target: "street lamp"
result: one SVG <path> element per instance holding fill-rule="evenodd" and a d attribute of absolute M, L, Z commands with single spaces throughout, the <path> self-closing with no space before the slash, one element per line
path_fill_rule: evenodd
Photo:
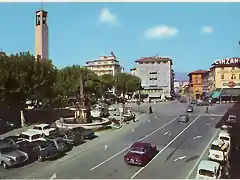
<path fill-rule="evenodd" d="M 137 110 L 139 116 L 140 101 L 141 96 L 140 96 L 141 82 L 142 81 L 139 81 L 138 94 L 138 99 L 137 106 L 138 104 Z"/>

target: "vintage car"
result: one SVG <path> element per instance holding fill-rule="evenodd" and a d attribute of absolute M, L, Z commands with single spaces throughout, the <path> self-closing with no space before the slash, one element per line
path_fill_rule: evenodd
<path fill-rule="evenodd" d="M 193 112 L 193 106 L 188 106 L 186 112 Z"/>
<path fill-rule="evenodd" d="M 55 135 L 55 136 L 52 137 L 60 137 L 64 140 L 68 142 L 70 144 L 74 146 L 81 144 L 83 142 L 83 138 L 79 133 L 75 132 L 74 132 L 70 129 L 59 129 L 59 131 L 60 133 Z"/>
<path fill-rule="evenodd" d="M 137 142 L 131 146 L 130 150 L 124 157 L 125 164 L 126 163 L 132 165 L 144 166 L 150 162 L 157 154 L 159 152 L 156 147 L 156 146 L 149 143 Z"/>
<path fill-rule="evenodd" d="M 221 140 L 217 139 L 218 140 L 214 140 L 211 145 L 209 150 L 208 159 L 211 160 L 219 162 L 226 162 L 228 160 L 229 152 L 230 148 L 228 143 L 226 143 Z"/>
<path fill-rule="evenodd" d="M 234 115 L 229 115 L 227 120 L 225 120 L 229 123 L 236 123 L 236 116 Z"/>
<path fill-rule="evenodd" d="M 39 125 L 35 125 L 31 130 L 33 130 L 37 132 L 43 136 L 48 136 L 56 132 L 57 130 L 57 128 L 52 127 L 51 128 L 49 124 L 37 124 Z"/>
<path fill-rule="evenodd" d="M 28 129 L 27 131 L 23 132 L 19 135 L 19 139 L 24 140 L 30 142 L 36 141 L 40 140 L 45 141 L 47 140 L 41 136 L 43 135 L 39 132 L 34 131 L 36 130 Z"/>
<path fill-rule="evenodd" d="M 229 147 L 231 147 L 231 137 L 229 133 L 225 131 L 223 131 L 221 130 L 218 137 L 219 139 L 220 140 L 221 140 L 229 144 Z"/>
<path fill-rule="evenodd" d="M 202 160 L 199 164 L 196 177 L 195 179 L 220 179 L 222 176 L 222 169 L 221 165 L 217 162 L 206 160 Z"/>
<path fill-rule="evenodd" d="M 36 158 L 39 162 L 56 157 L 58 155 L 58 151 L 54 143 L 49 141 L 48 141 L 36 140 L 38 141 L 29 142 L 27 147 L 32 149 L 31 156 Z"/>
<path fill-rule="evenodd" d="M 88 139 L 94 139 L 96 136 L 94 132 L 90 129 L 86 129 L 83 127 L 76 127 L 71 129 L 72 131 L 80 134 L 81 137 L 82 135 L 83 140 Z"/>
<path fill-rule="evenodd" d="M 189 120 L 189 115 L 185 114 L 186 115 L 180 115 L 178 119 L 178 122 L 183 123 L 187 123 Z"/>
<path fill-rule="evenodd" d="M 7 169 L 16 165 L 22 164 L 28 160 L 28 154 L 24 152 L 17 149 L 1 140 L 0 141 L 0 161 L 3 168 Z"/>
<path fill-rule="evenodd" d="M 72 148 L 72 144 L 71 146 L 68 142 L 64 140 L 60 137 L 57 137 L 53 138 L 49 138 L 48 140 L 53 143 L 54 143 L 54 144 L 57 149 L 59 153 L 64 153 L 71 150 Z"/>

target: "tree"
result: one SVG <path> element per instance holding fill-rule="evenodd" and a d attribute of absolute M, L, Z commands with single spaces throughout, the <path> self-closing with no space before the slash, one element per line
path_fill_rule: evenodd
<path fill-rule="evenodd" d="M 115 83 L 115 81 L 114 76 L 113 76 L 110 74 L 105 74 L 99 77 L 100 81 L 99 83 L 101 83 L 103 92 L 109 91 L 110 90 L 114 87 Z"/>
<path fill-rule="evenodd" d="M 140 87 L 140 78 L 139 78 L 136 76 L 126 73 L 118 73 L 115 78 L 116 85 L 118 93 L 123 93 L 124 96 L 127 93 L 132 92 L 136 92 Z"/>

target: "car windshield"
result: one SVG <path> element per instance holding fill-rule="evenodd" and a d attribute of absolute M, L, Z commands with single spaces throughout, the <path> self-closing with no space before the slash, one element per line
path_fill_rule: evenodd
<path fill-rule="evenodd" d="M 230 120 L 235 120 L 237 118 L 233 117 L 229 117 Z"/>
<path fill-rule="evenodd" d="M 229 141 L 229 138 L 227 137 L 220 137 L 221 140 L 225 141 Z"/>
<path fill-rule="evenodd" d="M 11 152 L 17 149 L 14 148 L 12 147 L 5 147 L 0 149 L 0 153 L 3 154 Z"/>
<path fill-rule="evenodd" d="M 29 139 L 29 136 L 24 134 L 20 134 L 19 137 L 19 138 L 28 139 Z"/>
<path fill-rule="evenodd" d="M 213 145 L 212 143 L 211 150 L 221 151 L 226 152 L 227 150 L 225 147 L 224 151 L 221 149 L 222 148 L 217 145 Z"/>
<path fill-rule="evenodd" d="M 185 116 L 180 116 L 180 119 L 184 120 L 188 117 Z"/>
<path fill-rule="evenodd" d="M 131 152 L 143 154 L 141 153 L 145 153 L 145 149 L 142 147 L 132 147 L 131 150 Z"/>
<path fill-rule="evenodd" d="M 215 173 L 214 175 L 214 172 L 208 170 L 202 169 L 199 170 L 199 175 L 201 175 L 209 177 L 214 177 Z"/>

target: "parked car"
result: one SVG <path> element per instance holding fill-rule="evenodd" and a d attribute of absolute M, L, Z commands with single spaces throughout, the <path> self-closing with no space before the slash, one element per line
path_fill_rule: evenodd
<path fill-rule="evenodd" d="M 191 104 L 196 104 L 197 102 L 197 100 L 193 100 L 192 99 Z"/>
<path fill-rule="evenodd" d="M 12 136 L 8 136 L 2 139 L 2 141 L 3 141 L 8 144 L 15 146 L 19 143 L 25 140 L 21 139 L 20 139 L 18 135 L 14 135 Z"/>
<path fill-rule="evenodd" d="M 16 165 L 22 164 L 23 163 L 28 160 L 28 154 L 24 152 L 19 150 L 8 144 L 3 141 L 0 141 L 0 161 L 3 168 L 7 169 Z"/>
<path fill-rule="evenodd" d="M 80 133 L 81 137 L 82 135 L 83 140 L 88 139 L 92 139 L 96 137 L 95 133 L 90 129 L 86 129 L 83 127 L 78 127 L 70 129 L 75 133 Z"/>
<path fill-rule="evenodd" d="M 229 152 L 230 148 L 228 143 L 225 143 L 221 140 L 218 139 L 213 141 L 209 150 L 208 159 L 211 160 L 219 162 L 224 162 L 228 160 Z"/>
<path fill-rule="evenodd" d="M 180 99 L 180 103 L 186 103 L 188 101 L 185 99 Z"/>
<path fill-rule="evenodd" d="M 39 162 L 56 157 L 58 155 L 58 151 L 57 148 L 53 142 L 47 141 L 38 140 L 36 141 L 30 142 L 27 147 L 32 149 L 31 156 L 35 157 Z"/>
<path fill-rule="evenodd" d="M 225 131 L 220 131 L 219 136 L 218 135 L 219 140 L 225 141 L 224 142 L 229 144 L 229 147 L 231 147 L 231 137 L 229 133 Z"/>
<path fill-rule="evenodd" d="M 232 126 L 231 125 L 227 125 L 225 124 L 221 126 L 221 131 L 225 131 L 226 132 L 231 133 Z"/>
<path fill-rule="evenodd" d="M 37 124 L 39 125 L 35 125 L 32 130 L 36 131 L 37 132 L 43 136 L 48 136 L 56 132 L 57 130 L 58 132 L 57 128 L 54 128 L 52 127 L 48 124 Z"/>
<path fill-rule="evenodd" d="M 50 142 L 53 142 L 59 153 L 64 153 L 71 150 L 72 149 L 72 145 L 71 145 L 66 141 L 64 140 L 60 137 L 57 137 L 48 139 Z"/>
<path fill-rule="evenodd" d="M 43 135 L 39 132 L 34 131 L 36 130 L 28 129 L 27 131 L 23 132 L 19 135 L 19 139 L 29 141 L 27 142 L 39 141 L 37 140 L 46 141 L 46 139 L 41 136 Z"/>
<path fill-rule="evenodd" d="M 217 162 L 206 160 L 202 160 L 199 164 L 196 177 L 195 179 L 220 179 L 222 176 L 222 169 L 221 165 Z"/>
<path fill-rule="evenodd" d="M 149 143 L 137 142 L 131 146 L 130 150 L 124 157 L 125 164 L 126 163 L 132 165 L 144 166 L 154 158 L 158 152 L 158 151 L 155 145 Z"/>
<path fill-rule="evenodd" d="M 61 133 L 57 135 L 57 137 L 61 137 L 61 138 L 69 143 L 69 144 L 74 145 L 78 145 L 82 143 L 83 142 L 83 138 L 79 133 L 75 132 L 74 132 L 70 129 L 61 129 L 59 130 L 60 132 Z"/>
<path fill-rule="evenodd" d="M 193 112 L 193 106 L 188 106 L 186 112 Z"/>
<path fill-rule="evenodd" d="M 185 114 L 187 115 L 180 115 L 178 119 L 178 122 L 183 123 L 187 123 L 189 120 L 189 115 Z"/>

